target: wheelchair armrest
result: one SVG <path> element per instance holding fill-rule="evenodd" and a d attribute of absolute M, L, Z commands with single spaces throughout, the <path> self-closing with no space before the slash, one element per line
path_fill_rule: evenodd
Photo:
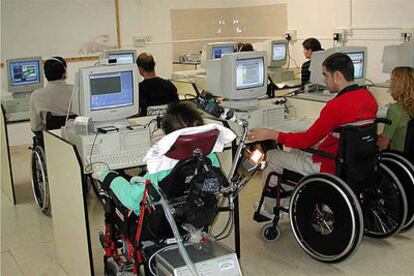
<path fill-rule="evenodd" d="M 309 149 L 304 149 L 303 151 L 318 155 L 323 157 L 331 159 L 336 160 L 336 156 L 335 155 L 320 151 L 313 148 L 307 148 Z"/>
<path fill-rule="evenodd" d="M 379 123 L 391 125 L 392 124 L 392 120 L 391 120 L 387 118 L 377 118 L 376 120 L 375 118 L 375 123 Z"/>

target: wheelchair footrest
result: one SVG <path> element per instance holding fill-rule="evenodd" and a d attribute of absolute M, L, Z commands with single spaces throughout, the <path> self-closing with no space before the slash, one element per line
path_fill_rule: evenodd
<path fill-rule="evenodd" d="M 260 214 L 259 211 L 256 211 L 254 214 L 253 218 L 255 221 L 261 223 L 259 222 L 263 222 L 270 221 L 271 219 L 265 216 Z"/>

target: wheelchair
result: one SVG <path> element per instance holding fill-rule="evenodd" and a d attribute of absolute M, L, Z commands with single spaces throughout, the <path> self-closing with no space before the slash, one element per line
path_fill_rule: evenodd
<path fill-rule="evenodd" d="M 42 213 L 46 215 L 51 215 L 50 196 L 48 181 L 48 177 L 46 168 L 44 148 L 43 137 L 42 131 L 37 131 L 33 137 L 33 145 L 30 149 L 32 150 L 31 161 L 31 181 L 33 196 L 36 204 Z M 46 118 L 46 130 L 60 129 L 60 127 L 65 125 L 66 116 L 55 116 L 48 112 L 47 111 Z M 72 115 L 68 118 L 73 118 L 77 115 Z"/>
<path fill-rule="evenodd" d="M 274 172 L 269 174 L 265 182 L 258 208 L 259 211 L 266 195 L 276 199 L 276 205 L 273 210 L 274 216 L 273 221 L 263 226 L 261 233 L 264 241 L 276 241 L 280 234 L 278 224 L 281 212 L 289 213 L 290 224 L 296 240 L 304 251 L 318 261 L 330 263 L 339 262 L 351 256 L 358 248 L 364 234 L 373 238 L 386 238 L 412 226 L 413 222 L 413 194 L 414 182 L 412 166 L 404 157 L 389 153 L 380 153 L 376 143 L 376 123 L 390 123 L 384 119 L 377 119 L 369 122 L 365 121 L 346 125 L 334 130 L 340 134 L 338 155 L 336 156 L 310 149 L 306 151 L 336 160 L 336 174 L 317 173 L 306 176 L 285 169 L 281 175 Z M 256 211 L 253 218 L 258 222 L 262 222 L 271 220 Z M 279 200 L 284 197 L 290 198 L 289 208 L 282 207 Z M 273 176 L 278 176 L 278 184 L 274 187 L 269 186 L 270 181 Z M 283 188 L 283 184 L 294 188 L 291 190 Z"/>
<path fill-rule="evenodd" d="M 156 254 L 170 247 L 169 243 L 174 243 L 180 240 L 198 244 L 203 244 L 214 239 L 207 233 L 219 211 L 231 211 L 226 208 L 219 208 L 220 195 L 229 194 L 236 190 L 231 188 L 221 169 L 211 166 L 210 161 L 207 156 L 212 150 L 218 137 L 219 130 L 214 129 L 208 131 L 195 134 L 179 136 L 174 144 L 165 156 L 179 161 L 170 174 L 160 181 L 157 188 L 147 180 L 139 215 L 123 206 L 111 190 L 103 190 L 103 185 L 97 188 L 99 192 L 99 197 L 104 206 L 105 214 L 105 232 L 100 232 L 100 240 L 105 252 L 104 260 L 105 275 L 131 275 L 140 274 L 143 268 L 145 275 L 153 275 L 153 259 Z M 154 204 L 160 196 L 166 199 L 166 207 Z M 171 212 L 172 221 L 166 219 Z"/>

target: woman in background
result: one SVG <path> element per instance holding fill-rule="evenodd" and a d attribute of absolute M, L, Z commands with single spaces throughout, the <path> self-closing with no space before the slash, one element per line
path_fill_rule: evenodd
<path fill-rule="evenodd" d="M 310 60 L 312 56 L 313 52 L 323 50 L 321 46 L 321 43 L 315 38 L 308 38 L 302 43 L 303 47 L 303 51 L 305 58 L 309 60 L 307 61 L 302 64 L 301 71 L 301 84 L 302 88 L 306 83 L 308 83 L 310 79 L 310 73 L 309 68 L 310 64 Z"/>
<path fill-rule="evenodd" d="M 378 146 L 383 150 L 389 147 L 391 150 L 404 151 L 405 141 L 407 130 L 407 125 L 410 119 L 414 119 L 414 69 L 411 67 L 407 67 L 398 67 L 394 68 L 391 74 L 391 82 L 390 89 L 391 95 L 396 102 L 389 106 L 386 117 L 392 121 L 392 125 L 385 125 L 383 133 L 378 138 Z"/>

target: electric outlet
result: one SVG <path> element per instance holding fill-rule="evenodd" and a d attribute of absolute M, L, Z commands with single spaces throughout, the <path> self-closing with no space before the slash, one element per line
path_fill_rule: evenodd
<path fill-rule="evenodd" d="M 144 36 L 134 36 L 133 39 L 133 44 L 135 48 L 141 48 L 146 46 L 146 37 Z"/>
<path fill-rule="evenodd" d="M 284 36 L 286 40 L 290 41 L 291 42 L 295 42 L 297 39 L 297 30 L 289 30 L 287 31 L 286 31 Z"/>
<path fill-rule="evenodd" d="M 152 36 L 150 35 L 146 35 L 145 38 L 146 42 L 151 42 L 152 40 Z"/>
<path fill-rule="evenodd" d="M 402 38 L 404 42 L 413 41 L 414 39 L 413 40 L 414 34 L 414 27 L 412 28 L 401 28 L 400 30 L 401 38 Z"/>
<path fill-rule="evenodd" d="M 333 40 L 338 42 L 345 43 L 348 37 L 352 35 L 352 33 L 350 29 L 346 28 L 335 28 L 333 32 Z"/>

